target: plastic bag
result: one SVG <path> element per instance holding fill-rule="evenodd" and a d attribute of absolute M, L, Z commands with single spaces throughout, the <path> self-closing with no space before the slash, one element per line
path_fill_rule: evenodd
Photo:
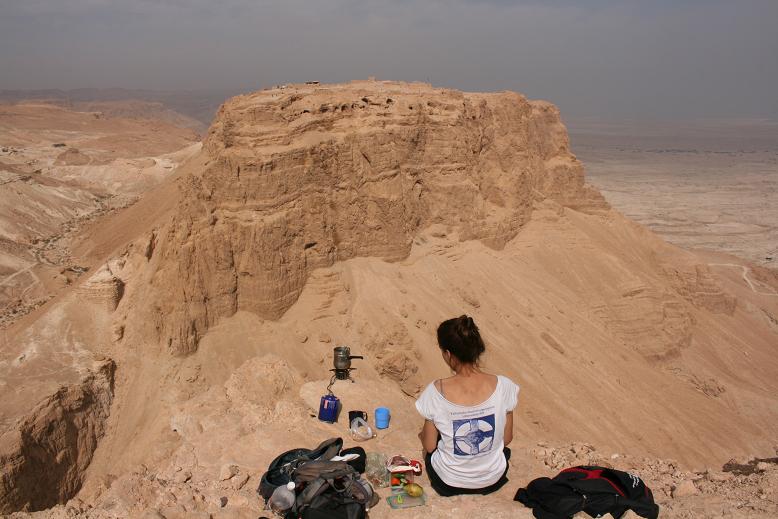
<path fill-rule="evenodd" d="M 379 488 L 384 488 L 389 486 L 390 482 L 389 472 L 386 468 L 386 456 L 381 453 L 367 453 L 365 475 L 370 483 Z"/>
<path fill-rule="evenodd" d="M 356 441 L 362 441 L 371 439 L 375 437 L 376 435 L 372 428 L 370 427 L 364 419 L 360 418 L 355 418 L 351 423 L 350 431 L 352 439 Z"/>

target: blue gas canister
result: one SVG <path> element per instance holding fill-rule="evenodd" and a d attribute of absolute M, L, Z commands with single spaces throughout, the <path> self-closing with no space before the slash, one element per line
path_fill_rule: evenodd
<path fill-rule="evenodd" d="M 319 410 L 318 419 L 325 422 L 333 423 L 337 422 L 337 418 L 339 406 L 339 399 L 334 395 L 329 394 L 321 397 Z"/>

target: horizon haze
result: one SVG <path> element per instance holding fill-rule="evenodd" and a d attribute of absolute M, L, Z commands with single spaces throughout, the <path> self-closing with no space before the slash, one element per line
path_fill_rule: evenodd
<path fill-rule="evenodd" d="M 48 0 L 17 2 L 0 0 L 0 71 L 0 90 L 111 88 L 232 93 L 252 91 L 282 83 L 307 81 L 337 82 L 369 78 L 418 81 L 469 91 L 516 91 L 556 103 L 567 118 L 598 117 L 605 119 L 778 119 L 778 35 L 772 26 L 778 17 L 778 3 L 769 0 L 652 2 L 597 0 L 584 3 L 568 1 L 457 0 L 453 2 L 406 0 L 357 2 L 344 0 L 313 4 L 297 1 L 255 3 L 247 0 L 204 1 L 148 0 L 128 3 L 105 0 L 76 0 L 65 3 Z"/>

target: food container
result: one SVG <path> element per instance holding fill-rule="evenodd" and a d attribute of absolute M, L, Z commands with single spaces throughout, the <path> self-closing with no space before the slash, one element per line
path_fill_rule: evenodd
<path fill-rule="evenodd" d="M 391 489 L 392 493 L 397 493 L 404 492 L 405 485 L 409 484 L 414 482 L 414 475 L 413 470 L 406 470 L 404 471 L 396 471 L 390 473 L 390 481 Z"/>
<path fill-rule="evenodd" d="M 406 484 L 413 483 L 415 474 L 421 474 L 421 466 L 419 461 L 412 460 L 400 455 L 396 455 L 386 462 L 386 467 L 390 474 L 390 485 L 393 493 L 402 492 L 403 488 Z"/>
<path fill-rule="evenodd" d="M 398 509 L 409 508 L 418 506 L 422 506 L 426 504 L 426 496 L 423 494 L 417 497 L 413 497 L 403 492 L 390 495 L 386 499 L 388 505 L 393 509 Z"/>

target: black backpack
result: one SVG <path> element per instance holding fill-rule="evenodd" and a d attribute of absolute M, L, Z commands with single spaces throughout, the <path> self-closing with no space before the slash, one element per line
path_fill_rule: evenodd
<path fill-rule="evenodd" d="M 365 519 L 367 508 L 376 504 L 377 496 L 367 482 L 360 479 L 360 473 L 364 473 L 366 456 L 363 448 L 357 447 L 340 451 L 343 443 L 341 437 L 325 441 L 313 450 L 301 448 L 285 452 L 272 461 L 267 471 L 262 477 L 257 492 L 267 501 L 278 486 L 285 485 L 292 480 L 295 484 L 296 501 L 292 509 L 287 512 L 286 519 Z M 357 453 L 359 458 L 350 462 L 330 461 L 335 455 Z"/>
<path fill-rule="evenodd" d="M 355 468 L 343 461 L 309 461 L 299 466 L 293 475 L 293 480 L 298 490 L 292 516 L 307 519 L 328 518 L 326 519 L 362 519 L 366 517 L 367 509 L 378 503 L 378 497 L 368 482 L 363 479 Z"/>
<path fill-rule="evenodd" d="M 599 517 L 609 512 L 615 519 L 620 519 L 629 509 L 646 519 L 654 519 L 658 517 L 659 507 L 654 502 L 652 492 L 638 476 L 630 473 L 598 466 L 576 466 L 562 471 L 552 479 L 546 478 L 538 478 L 530 482 L 527 488 L 519 489 L 514 499 L 533 509 L 533 515 L 538 519 L 570 519 L 577 513 L 582 511 L 593 517 Z"/>
<path fill-rule="evenodd" d="M 286 486 L 292 479 L 292 474 L 299 465 L 307 461 L 323 459 L 328 461 L 340 453 L 343 443 L 342 438 L 333 438 L 324 441 L 314 449 L 298 448 L 287 451 L 276 457 L 270 464 L 267 471 L 262 476 L 257 492 L 267 501 L 278 486 Z"/>

